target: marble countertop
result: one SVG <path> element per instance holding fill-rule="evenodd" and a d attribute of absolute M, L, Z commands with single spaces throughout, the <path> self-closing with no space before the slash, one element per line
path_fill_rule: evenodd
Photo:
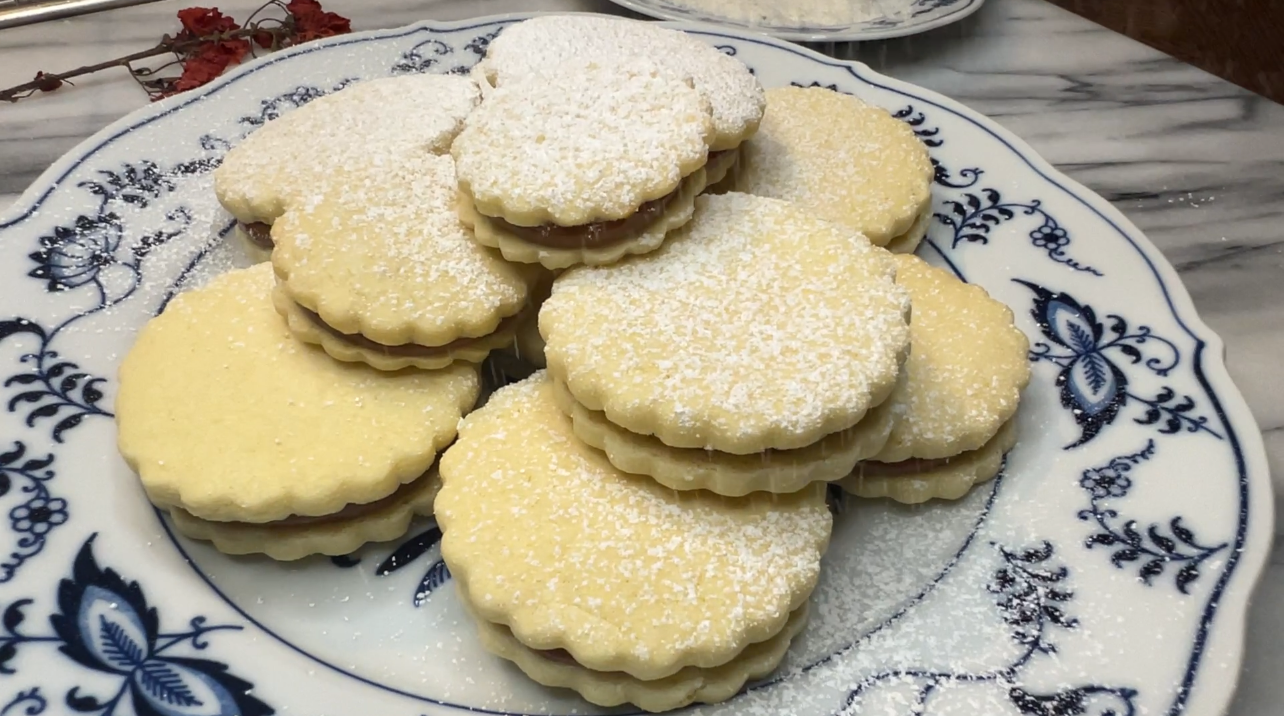
<path fill-rule="evenodd" d="M 1026 140 L 1062 171 L 1109 199 L 1148 235 L 1179 271 L 1203 319 L 1226 341 L 1228 366 L 1263 430 L 1277 491 L 1284 480 L 1284 382 L 1277 376 L 1284 348 L 1284 108 L 1039 0 L 993 0 L 966 21 L 918 36 L 860 45 L 833 45 L 817 48 L 836 56 L 860 60 L 887 74 L 946 94 L 995 119 Z M 95 131 L 148 101 L 122 70 L 82 79 L 76 88 L 0 107 L 0 209 L 8 206 L 53 161 Z M 177 4 L 168 2 L 0 31 L 0 87 L 27 81 L 38 69 L 59 70 L 137 51 L 174 29 Z M 1277 712 L 1284 699 L 1284 555 L 1276 550 L 1252 605 L 1243 678 L 1231 715 L 1246 716 Z M 326 7 L 353 18 L 354 30 L 396 26 L 426 18 L 453 19 L 519 10 L 615 10 L 607 2 L 588 0 L 327 0 Z M 261 0 L 224 0 L 219 8 L 241 18 Z"/>

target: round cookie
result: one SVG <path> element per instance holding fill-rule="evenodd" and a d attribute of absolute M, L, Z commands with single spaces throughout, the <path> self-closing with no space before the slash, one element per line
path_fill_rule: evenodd
<path fill-rule="evenodd" d="M 459 438 L 439 461 L 443 485 L 436 502 L 437 519 L 444 533 L 441 550 L 463 596 L 479 619 L 508 627 L 522 646 L 538 650 L 563 650 L 583 668 L 601 672 L 621 672 L 648 682 L 672 676 L 686 667 L 715 668 L 732 661 L 749 647 L 783 633 L 791 613 L 804 605 L 816 584 L 833 523 L 821 484 L 791 495 L 759 495 L 735 499 L 699 492 L 679 492 L 614 469 L 601 454 L 576 439 L 566 416 L 557 408 L 548 376 L 542 372 L 502 389 L 461 423 Z"/>
<path fill-rule="evenodd" d="M 671 447 L 708 449 L 737 455 L 801 448 L 855 425 L 891 393 L 909 345 L 909 298 L 895 282 L 893 256 L 847 227 L 814 218 L 805 209 L 777 200 L 732 193 L 698 198 L 696 218 L 656 252 L 608 267 L 575 267 L 558 278 L 539 318 L 548 368 L 580 404 L 627 431 L 654 436 Z"/>
<path fill-rule="evenodd" d="M 181 294 L 144 327 L 120 368 L 116 412 L 119 451 L 139 476 L 150 500 L 163 510 L 180 510 L 208 522 L 271 523 L 294 517 L 334 516 L 350 505 L 363 505 L 382 500 L 426 473 L 440 451 L 455 437 L 459 417 L 474 405 L 478 392 L 478 371 L 470 364 L 456 364 L 442 371 L 387 373 L 331 360 L 323 352 L 294 340 L 269 298 L 275 280 L 270 265 L 262 264 L 218 276 L 206 286 Z"/>
<path fill-rule="evenodd" d="M 906 234 L 930 206 L 934 170 L 926 148 L 909 126 L 882 109 L 854 97 L 821 87 L 784 87 L 767 90 L 767 110 L 757 134 L 743 146 L 736 190 L 796 202 L 820 217 L 847 225 L 865 234 L 871 242 L 882 247 L 899 238 L 904 246 Z"/>
<path fill-rule="evenodd" d="M 725 496 L 738 497 L 758 491 L 786 494 L 802 489 L 814 482 L 838 480 L 850 474 L 858 462 L 877 453 L 886 441 L 893 425 L 892 411 L 882 406 L 871 410 L 860 423 L 844 431 L 826 436 L 816 443 L 803 448 L 744 455 L 734 455 L 695 448 L 672 448 L 653 437 L 630 432 L 613 424 L 600 412 L 588 410 L 574 400 L 565 387 L 555 383 L 555 395 L 560 408 L 570 416 L 575 435 L 588 445 L 603 451 L 615 468 L 634 474 L 650 476 L 664 486 L 679 490 L 703 489 Z"/>
<path fill-rule="evenodd" d="M 551 70 L 572 61 L 619 62 L 644 57 L 677 74 L 691 77 L 695 88 L 710 104 L 714 134 L 710 144 L 710 152 L 732 151 L 756 131 L 762 118 L 766 102 L 761 84 L 743 63 L 687 33 L 663 27 L 655 23 L 592 14 L 560 14 L 535 17 L 509 26 L 488 44 L 485 58 L 475 67 L 474 75 L 483 86 L 501 86 L 530 74 Z M 727 169 L 723 167 L 711 167 L 709 184 L 718 181 Z"/>
<path fill-rule="evenodd" d="M 659 247 L 667 233 L 691 219 L 693 198 L 706 186 L 705 167 L 712 132 L 708 106 L 686 78 L 661 71 L 647 61 L 605 66 L 588 63 L 559 66 L 554 72 L 530 74 L 493 90 L 452 144 L 459 181 L 459 216 L 474 230 L 478 243 L 499 249 L 508 260 L 559 269 L 578 263 L 605 264 L 631 253 L 645 253 Z"/>
<path fill-rule="evenodd" d="M 932 460 L 909 460 L 898 463 L 864 462 L 853 473 L 838 483 L 845 491 L 863 498 L 888 497 L 900 503 L 917 504 L 932 499 L 954 500 L 962 498 L 976 485 L 994 478 L 1002 468 L 1006 454 L 1015 446 L 1018 435 L 1016 419 L 1007 422 L 992 439 L 980 448 L 949 457 Z"/>
<path fill-rule="evenodd" d="M 630 703 L 650 712 L 664 712 L 695 703 L 718 703 L 734 697 L 747 682 L 768 676 L 780 664 L 792 640 L 806 625 L 808 608 L 806 604 L 792 613 L 784 629 L 773 638 L 750 645 L 730 663 L 712 668 L 686 667 L 672 675 L 658 680 L 643 681 L 621 672 L 594 672 L 571 661 L 549 657 L 525 646 L 505 627 L 478 619 L 480 641 L 487 650 L 514 663 L 531 679 L 545 686 L 570 688 L 592 703 L 607 707 Z"/>
<path fill-rule="evenodd" d="M 328 188 L 344 189 L 345 171 L 377 166 L 390 157 L 427 152 L 444 153 L 466 117 L 480 101 L 480 90 L 471 79 L 452 75 L 418 74 L 359 82 L 312 101 L 260 126 L 227 153 L 214 173 L 215 193 L 221 203 L 238 221 L 238 234 L 262 251 L 271 249 L 270 225 L 290 207 L 307 201 Z"/>
<path fill-rule="evenodd" d="M 910 355 L 905 364 L 906 382 L 889 400 L 897 421 L 883 449 L 871 459 L 888 464 L 906 460 L 947 458 L 985 446 L 1017 411 L 1021 393 L 1030 380 L 1027 337 L 1014 323 L 1013 313 L 1006 305 L 990 297 L 983 288 L 963 282 L 947 270 L 932 266 L 912 255 L 896 255 L 897 283 L 909 291 L 913 306 Z"/>
<path fill-rule="evenodd" d="M 455 174 L 452 158 L 417 152 L 387 158 L 377 169 L 345 170 L 344 189 L 324 193 L 307 206 L 289 210 L 274 224 L 272 264 L 281 283 L 275 301 L 298 339 L 319 345 L 337 360 L 364 362 L 386 371 L 411 367 L 437 369 L 457 360 L 480 362 L 491 350 L 511 344 L 527 305 L 531 269 L 506 262 L 498 254 L 477 244 L 455 214 Z"/>

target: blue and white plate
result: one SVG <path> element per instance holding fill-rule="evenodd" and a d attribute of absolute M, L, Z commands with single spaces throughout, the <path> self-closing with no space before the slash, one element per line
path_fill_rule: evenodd
<path fill-rule="evenodd" d="M 782 42 L 701 28 L 696 34 L 752 66 L 765 85 L 824 85 L 879 103 L 907 122 L 932 149 L 937 213 L 921 253 L 1009 303 L 1031 339 L 1034 375 L 1020 414 L 1022 437 L 1002 476 L 960 501 L 909 509 L 882 501 L 850 501 L 840 515 L 809 625 L 775 678 L 704 714 L 942 714 L 1047 716 L 1220 713 L 1230 698 L 1241 658 L 1246 602 L 1267 554 L 1273 516 L 1266 463 L 1257 428 L 1222 364 L 1222 343 L 1199 320 L 1175 273 L 1151 244 L 1108 203 L 1056 172 L 1025 144 L 983 117 L 944 97 Z M 102 716 L 305 715 L 586 714 L 596 711 L 571 694 L 540 688 L 480 648 L 439 557 L 439 530 L 425 521 L 398 544 L 373 545 L 350 557 L 281 564 L 258 558 L 231 558 L 180 537 L 150 505 L 115 449 L 112 410 L 116 368 L 139 328 L 176 293 L 246 261 L 211 190 L 211 172 L 225 151 L 265 121 L 357 79 L 412 72 L 465 72 L 512 16 L 353 35 L 304 46 L 249 64 L 210 86 L 148 107 L 100 132 L 53 166 L 0 220 L 0 374 L 0 688 L 0 715 L 86 713 Z"/>
<path fill-rule="evenodd" d="M 616 4 L 641 14 L 664 20 L 711 23 L 736 30 L 759 32 L 783 39 L 801 42 L 841 42 L 879 40 L 921 33 L 959 21 L 980 9 L 985 0 L 855 0 L 872 3 L 876 8 L 875 15 L 859 22 L 835 25 L 774 24 L 750 24 L 743 19 L 695 8 L 676 0 L 610 0 Z M 787 0 L 779 0 L 778 5 L 788 7 L 792 4 Z"/>

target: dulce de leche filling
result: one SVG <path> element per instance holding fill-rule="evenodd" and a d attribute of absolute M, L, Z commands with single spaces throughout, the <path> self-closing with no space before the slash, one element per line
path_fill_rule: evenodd
<path fill-rule="evenodd" d="M 255 222 L 251 223 L 239 222 L 238 226 L 248 238 L 250 242 L 256 246 L 265 250 L 270 251 L 275 247 L 270 233 L 271 225 L 263 222 Z"/>
<path fill-rule="evenodd" d="M 499 217 L 485 217 L 498 228 L 515 237 L 532 244 L 553 249 L 585 249 L 609 247 L 634 239 L 661 218 L 685 187 L 681 183 L 673 191 L 661 197 L 642 203 L 634 213 L 622 219 L 596 222 L 572 226 L 562 226 L 554 224 L 543 224 L 536 226 L 519 226 Z M 724 153 L 737 150 L 724 150 L 708 154 L 707 163 L 717 161 Z"/>
<path fill-rule="evenodd" d="M 947 465 L 955 458 L 952 457 L 932 459 L 923 459 L 915 458 L 891 463 L 868 460 L 860 462 L 856 469 L 857 474 L 868 477 L 899 477 L 910 476 L 938 469 Z"/>
<path fill-rule="evenodd" d="M 414 358 L 428 358 L 440 356 L 458 350 L 466 348 L 489 336 L 469 337 L 461 337 L 440 346 L 427 346 L 411 343 L 399 345 L 387 345 L 376 342 L 360 334 L 350 334 L 339 331 L 328 324 L 316 313 L 295 303 L 299 310 L 316 326 L 330 335 L 354 346 L 381 353 L 388 356 Z M 513 329 L 525 314 L 524 310 L 513 315 L 503 318 L 492 333 Z"/>
<path fill-rule="evenodd" d="M 554 649 L 552 650 L 530 650 L 543 658 L 558 663 L 581 666 L 567 650 L 563 649 Z"/>
<path fill-rule="evenodd" d="M 330 514 L 313 516 L 291 515 L 281 519 L 263 523 L 233 523 L 236 524 L 249 524 L 262 527 L 288 527 L 320 525 L 360 519 L 389 507 L 405 497 L 412 489 L 418 489 L 420 480 L 430 479 L 431 470 L 409 482 L 402 484 L 395 491 L 383 498 L 368 503 L 348 504 L 338 511 Z"/>
<path fill-rule="evenodd" d="M 292 515 L 281 520 L 270 522 L 267 526 L 296 526 L 326 524 L 363 518 L 394 504 L 413 489 L 417 489 L 419 480 L 430 479 L 427 472 L 410 482 L 402 484 L 394 492 L 383 498 L 369 503 L 349 504 L 337 512 L 325 515 L 310 516 Z"/>

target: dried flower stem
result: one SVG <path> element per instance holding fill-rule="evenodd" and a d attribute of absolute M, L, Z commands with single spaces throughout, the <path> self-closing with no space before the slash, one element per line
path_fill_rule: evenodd
<path fill-rule="evenodd" d="M 269 0 L 255 10 L 243 26 L 214 8 L 195 7 L 179 10 L 177 15 L 183 30 L 176 36 L 164 35 L 156 46 L 118 58 L 59 73 L 37 72 L 32 80 L 0 91 L 0 101 L 15 102 L 39 92 L 51 92 L 69 83 L 69 79 L 117 67 L 124 67 L 153 100 L 173 95 L 208 83 L 245 58 L 256 54 L 255 47 L 270 51 L 325 37 L 350 32 L 350 19 L 324 10 L 319 0 Z M 173 60 L 156 67 L 135 67 L 134 63 L 148 58 L 173 54 Z M 158 76 L 159 72 L 175 65 L 181 66 L 183 71 L 180 76 Z M 281 10 L 283 17 L 259 17 L 269 7 Z"/>
<path fill-rule="evenodd" d="M 150 74 L 153 70 L 136 70 L 131 64 L 137 61 L 171 53 L 180 56 L 206 43 L 249 38 L 257 33 L 267 32 L 275 36 L 282 35 L 286 32 L 279 28 L 247 27 L 230 32 L 180 41 L 167 35 L 156 46 L 111 60 L 81 67 L 60 73 L 46 73 L 34 80 L 0 91 L 0 101 L 15 102 L 31 95 L 45 87 L 56 87 L 69 79 L 116 67 L 127 67 L 134 76 Z"/>

